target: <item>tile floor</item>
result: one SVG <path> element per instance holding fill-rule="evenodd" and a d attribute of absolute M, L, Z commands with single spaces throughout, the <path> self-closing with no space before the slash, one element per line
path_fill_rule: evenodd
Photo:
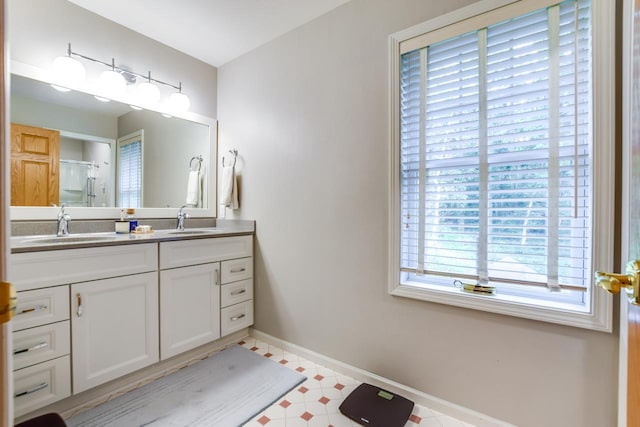
<path fill-rule="evenodd" d="M 240 342 L 241 345 L 254 351 L 306 376 L 307 380 L 248 422 L 244 427 L 358 427 L 359 425 L 344 417 L 339 411 L 339 406 L 345 397 L 360 383 L 356 380 L 259 340 L 250 337 Z M 472 425 L 416 404 L 411 416 L 405 427 L 473 427 Z"/>

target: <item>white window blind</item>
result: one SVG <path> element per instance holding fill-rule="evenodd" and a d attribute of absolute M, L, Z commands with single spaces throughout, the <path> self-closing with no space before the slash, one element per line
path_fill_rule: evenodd
<path fill-rule="evenodd" d="M 118 141 L 118 206 L 122 207 L 137 208 L 142 207 L 142 140 L 138 138 L 135 138 L 124 141 Z"/>
<path fill-rule="evenodd" d="M 434 283 L 452 287 L 455 279 L 495 285 L 499 292 L 584 306 L 591 281 L 592 140 L 591 129 L 591 13 L 589 0 L 571 0 L 434 43 L 401 55 L 400 110 L 401 202 L 400 267 L 405 281 Z"/>

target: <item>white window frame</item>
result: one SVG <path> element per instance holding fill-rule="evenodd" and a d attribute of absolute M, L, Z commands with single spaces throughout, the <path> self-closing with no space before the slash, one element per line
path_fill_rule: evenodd
<path fill-rule="evenodd" d="M 389 208 L 389 294 L 399 296 L 548 322 L 607 332 L 612 332 L 612 296 L 599 289 L 591 289 L 591 310 L 585 313 L 558 307 L 545 307 L 531 305 L 520 299 L 498 294 L 490 297 L 463 292 L 455 288 L 447 288 L 436 285 L 411 286 L 400 284 L 400 198 L 401 194 L 400 187 L 400 43 L 436 32 L 447 35 L 447 28 L 466 20 L 483 19 L 479 16 L 490 12 L 498 17 L 506 9 L 517 10 L 521 14 L 555 4 L 561 0 L 484 0 L 390 35 L 389 41 L 389 59 L 390 151 Z M 612 271 L 614 246 L 613 236 L 615 185 L 614 167 L 615 139 L 615 2 L 608 0 L 592 0 L 593 76 L 593 168 L 595 177 L 593 181 L 593 212 L 592 216 L 593 232 L 593 269 Z"/>

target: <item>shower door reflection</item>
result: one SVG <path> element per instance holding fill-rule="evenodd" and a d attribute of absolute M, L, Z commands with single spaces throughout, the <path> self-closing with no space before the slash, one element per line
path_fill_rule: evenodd
<path fill-rule="evenodd" d="M 103 178 L 98 178 L 96 170 L 100 167 L 94 162 L 91 162 L 60 159 L 60 203 L 66 206 L 87 207 L 92 207 L 101 205 L 100 201 L 96 200 L 98 191 L 104 193 L 106 189 L 106 183 Z"/>

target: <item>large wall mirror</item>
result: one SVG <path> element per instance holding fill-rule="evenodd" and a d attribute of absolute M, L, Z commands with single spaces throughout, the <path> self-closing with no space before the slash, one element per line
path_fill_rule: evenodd
<path fill-rule="evenodd" d="M 180 206 L 188 205 L 190 214 L 197 216 L 215 216 L 215 196 L 216 120 L 186 112 L 181 117 L 169 116 L 147 109 L 139 109 L 113 100 L 99 99 L 92 94 L 76 91 L 60 91 L 53 88 L 46 79 L 18 63 L 12 62 L 10 109 L 11 127 L 12 219 L 53 219 L 55 207 L 63 203 L 70 208 L 75 218 L 115 218 L 122 208 L 135 207 L 143 217 L 172 217 Z"/>

